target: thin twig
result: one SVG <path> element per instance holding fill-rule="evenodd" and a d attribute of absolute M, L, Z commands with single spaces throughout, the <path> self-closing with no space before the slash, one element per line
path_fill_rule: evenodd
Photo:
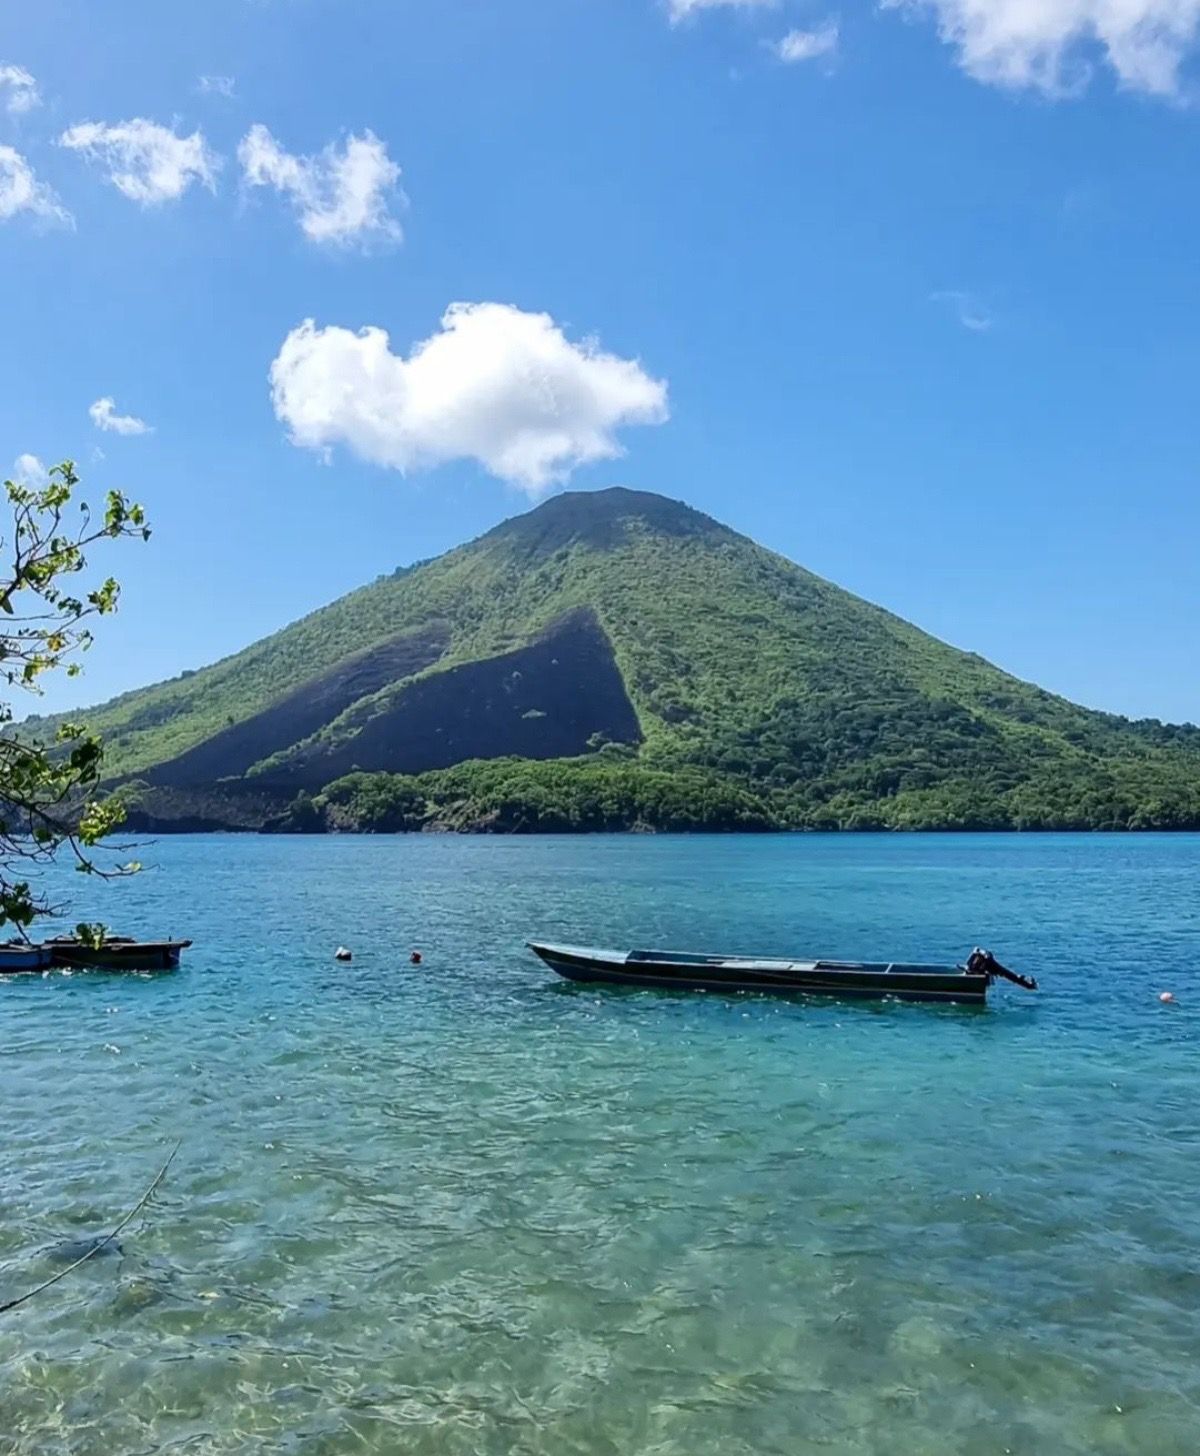
<path fill-rule="evenodd" d="M 0 1314 L 18 1307 L 61 1280 L 113 1241 L 143 1208 L 163 1179 L 181 1144 L 181 1138 L 176 1143 L 156 1176 L 139 1201 L 108 1235 L 94 1244 L 84 1255 L 42 1283 L 16 1299 L 0 1304 Z"/>

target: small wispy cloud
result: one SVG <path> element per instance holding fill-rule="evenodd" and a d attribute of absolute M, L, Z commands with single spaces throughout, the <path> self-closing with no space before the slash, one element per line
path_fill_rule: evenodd
<path fill-rule="evenodd" d="M 49 477 L 47 468 L 37 456 L 31 453 L 23 453 L 14 460 L 12 480 L 17 484 L 33 488 L 42 488 L 48 483 Z"/>
<path fill-rule="evenodd" d="M 139 418 L 131 415 L 121 415 L 116 413 L 115 400 L 111 397 L 102 397 L 94 402 L 89 408 L 89 416 L 97 429 L 126 436 L 136 436 L 152 432 L 152 427 Z"/>
<path fill-rule="evenodd" d="M 971 332 L 986 332 L 992 328 L 994 320 L 990 312 L 969 292 L 962 290 L 939 290 L 930 295 L 930 301 L 947 306 L 960 325 Z"/>
<path fill-rule="evenodd" d="M 197 89 L 200 94 L 216 95 L 228 98 L 233 98 L 235 94 L 235 80 L 234 76 L 216 75 L 202 75 L 197 78 Z"/>
<path fill-rule="evenodd" d="M 771 48 L 779 59 L 785 63 L 792 64 L 818 59 L 836 53 L 839 44 L 840 28 L 837 18 L 831 17 L 814 29 L 793 29 L 776 42 L 772 43 Z"/>
<path fill-rule="evenodd" d="M 393 200 L 402 207 L 406 200 L 398 185 L 402 169 L 389 158 L 385 144 L 370 131 L 348 137 L 340 149 L 332 143 L 312 157 L 288 153 L 264 125 L 255 123 L 237 149 L 246 187 L 269 187 L 289 197 L 298 214 L 302 231 L 313 242 L 337 245 L 371 242 L 400 243 L 404 233 L 388 207 Z"/>
<path fill-rule="evenodd" d="M 744 10 L 774 8 L 780 0 L 666 0 L 669 18 L 674 25 L 690 16 L 703 10 L 723 8 Z"/>
<path fill-rule="evenodd" d="M 31 73 L 19 66 L 4 63 L 0 68 L 0 94 L 7 96 L 3 106 L 10 114 L 19 115 L 28 112 L 41 104 L 41 96 L 36 82 Z"/>
<path fill-rule="evenodd" d="M 209 149 L 200 130 L 186 137 L 142 117 L 114 124 L 87 122 L 71 127 L 60 136 L 58 144 L 106 167 L 111 182 L 126 198 L 148 207 L 179 199 L 195 181 L 215 192 L 220 159 Z"/>
<path fill-rule="evenodd" d="M 1181 70 L 1195 51 L 1200 32 L 1199 0 L 879 0 L 880 8 L 933 16 L 941 40 L 954 48 L 960 68 L 981 82 L 1011 89 L 1035 89 L 1055 98 L 1078 96 L 1087 88 L 1093 73 L 1092 55 L 1101 51 L 1123 88 L 1165 97 L 1177 97 L 1181 90 Z"/>
<path fill-rule="evenodd" d="M 12 147 L 0 144 L 0 224 L 22 213 L 27 213 L 44 223 L 68 227 L 74 227 L 74 220 L 71 214 L 61 203 L 51 187 L 39 180 L 27 160 Z"/>

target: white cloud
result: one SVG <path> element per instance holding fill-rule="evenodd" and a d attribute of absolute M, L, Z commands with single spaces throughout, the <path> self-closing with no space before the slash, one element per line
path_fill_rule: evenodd
<path fill-rule="evenodd" d="M 943 290 L 931 294 L 931 301 L 946 304 L 953 312 L 958 322 L 966 329 L 972 332 L 985 332 L 993 326 L 993 320 L 989 312 L 969 293 L 963 290 Z"/>
<path fill-rule="evenodd" d="M 18 484 L 34 488 L 42 488 L 48 483 L 49 477 L 47 468 L 37 456 L 30 453 L 22 453 L 13 463 L 13 481 Z"/>
<path fill-rule="evenodd" d="M 269 186 L 291 197 L 305 235 L 315 242 L 341 244 L 370 239 L 400 242 L 403 230 L 388 211 L 389 194 L 396 192 L 401 169 L 389 159 L 385 146 L 369 129 L 360 136 L 350 135 L 340 151 L 331 143 L 318 156 L 296 156 L 282 149 L 265 125 L 255 124 L 241 141 L 238 153 L 247 186 Z"/>
<path fill-rule="evenodd" d="M 830 18 L 817 28 L 811 30 L 793 29 L 772 46 L 778 58 L 786 63 L 798 63 L 829 55 L 836 51 L 839 43 L 839 25 L 836 19 Z"/>
<path fill-rule="evenodd" d="M 231 76 L 217 75 L 202 75 L 197 78 L 197 88 L 201 94 L 213 94 L 228 98 L 233 98 L 235 91 L 235 78 Z"/>
<path fill-rule="evenodd" d="M 129 415 L 120 415 L 115 413 L 115 400 L 111 397 L 104 397 L 95 401 L 89 408 L 88 413 L 95 427 L 103 431 L 128 436 L 141 435 L 152 432 L 152 427 L 139 418 Z"/>
<path fill-rule="evenodd" d="M 0 92 L 8 92 L 5 108 L 10 114 L 18 115 L 28 112 L 41 104 L 41 97 L 34 77 L 22 67 L 7 64 L 0 66 Z"/>
<path fill-rule="evenodd" d="M 38 180 L 25 158 L 10 147 L 0 144 L 0 222 L 8 220 L 20 213 L 26 212 L 42 220 L 68 226 L 74 225 L 72 215 L 62 206 L 52 188 Z"/>
<path fill-rule="evenodd" d="M 311 319 L 289 333 L 269 371 L 275 412 L 296 445 L 326 451 L 340 443 L 367 461 L 404 472 L 457 459 L 474 459 L 493 475 L 534 494 L 568 477 L 576 467 L 622 454 L 615 432 L 624 425 L 663 423 L 668 417 L 666 384 L 649 376 L 637 362 L 602 352 L 594 339 L 573 345 L 551 317 L 496 303 L 458 304 L 446 311 L 439 331 L 415 346 L 407 358 L 393 353 L 383 329 L 318 328 Z"/>
<path fill-rule="evenodd" d="M 720 8 L 752 9 L 759 8 L 774 8 L 780 0 L 666 0 L 671 23 L 676 23 L 699 11 Z"/>
<path fill-rule="evenodd" d="M 1099 46 L 1124 87 L 1165 96 L 1177 93 L 1179 67 L 1196 41 L 1200 22 L 1200 0 L 880 0 L 882 7 L 934 14 L 942 40 L 956 48 L 962 68 L 979 81 L 1014 88 L 1035 88 L 1051 95 L 1071 95 L 1084 89 L 1091 76 L 1088 51 Z"/>
<path fill-rule="evenodd" d="M 141 117 L 112 125 L 88 121 L 68 129 L 59 139 L 59 144 L 107 167 L 110 181 L 129 199 L 147 207 L 180 198 L 195 180 L 214 192 L 220 159 L 210 151 L 199 129 L 189 136 L 178 136 L 174 131 Z"/>

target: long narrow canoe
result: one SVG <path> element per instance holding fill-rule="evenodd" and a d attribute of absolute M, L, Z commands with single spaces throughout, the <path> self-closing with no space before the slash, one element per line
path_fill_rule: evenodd
<path fill-rule="evenodd" d="M 984 1004 L 990 982 L 999 976 L 1035 990 L 1037 983 L 1005 970 L 989 952 L 975 951 L 964 967 L 882 962 L 871 963 L 808 959 L 786 960 L 643 950 L 624 952 L 531 942 L 528 947 L 559 975 L 574 981 L 686 990 L 794 993 Z"/>

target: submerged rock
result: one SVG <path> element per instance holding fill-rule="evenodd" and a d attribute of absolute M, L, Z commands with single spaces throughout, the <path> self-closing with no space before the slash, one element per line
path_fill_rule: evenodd
<path fill-rule="evenodd" d="M 123 1248 L 119 1240 L 109 1240 L 103 1235 L 88 1238 L 66 1239 L 52 1246 L 46 1256 L 55 1262 L 62 1263 L 75 1262 L 91 1253 L 95 1257 L 104 1257 L 123 1253 Z"/>

